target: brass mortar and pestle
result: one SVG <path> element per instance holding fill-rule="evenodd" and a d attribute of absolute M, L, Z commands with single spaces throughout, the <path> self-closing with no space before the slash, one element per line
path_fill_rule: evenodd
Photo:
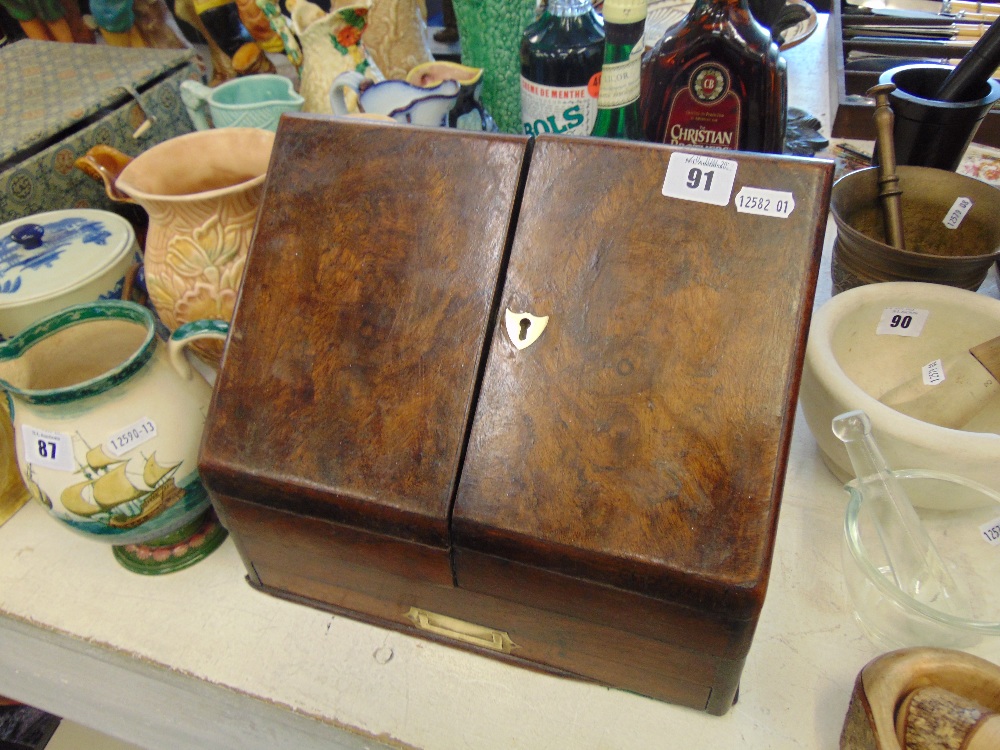
<path fill-rule="evenodd" d="M 1000 190 L 979 180 L 942 168 L 912 165 L 912 153 L 934 149 L 930 141 L 906 148 L 909 164 L 896 166 L 900 136 L 895 108 L 904 108 L 889 70 L 867 94 L 875 99 L 876 155 L 879 166 L 853 172 L 836 181 L 831 198 L 831 210 L 839 230 L 832 258 L 833 294 L 868 283 L 887 281 L 921 281 L 977 290 L 984 280 L 991 264 L 1000 257 Z M 935 66 L 934 75 L 947 77 L 936 86 L 933 103 L 946 110 L 981 85 L 1000 97 L 1000 86 L 990 78 L 1000 51 L 1000 26 L 995 23 L 957 67 Z M 979 120 L 970 121 L 969 141 Z M 952 132 L 953 140 L 961 141 L 959 134 Z M 974 54 L 984 41 L 986 49 Z"/>

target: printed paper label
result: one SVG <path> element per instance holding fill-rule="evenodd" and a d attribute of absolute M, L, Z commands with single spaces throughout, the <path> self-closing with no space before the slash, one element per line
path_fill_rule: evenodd
<path fill-rule="evenodd" d="M 548 133 L 553 134 L 590 135 L 597 115 L 597 98 L 599 91 L 598 74 L 594 74 L 594 86 L 589 85 L 574 87 L 553 87 L 533 82 L 521 76 L 521 115 L 523 128 L 526 135 L 536 136 Z"/>
<path fill-rule="evenodd" d="M 696 146 L 735 150 L 740 148 L 741 99 L 730 87 L 731 78 L 727 68 L 716 61 L 710 61 L 700 65 L 692 71 L 688 86 L 677 92 L 671 103 L 664 138 L 666 144 L 678 146 Z"/>
<path fill-rule="evenodd" d="M 157 436 L 157 431 L 155 423 L 147 417 L 140 420 L 120 430 L 109 437 L 107 443 L 109 451 L 114 457 L 119 457 Z"/>
<path fill-rule="evenodd" d="M 727 207 L 731 197 L 739 162 L 709 156 L 688 154 L 676 152 L 671 155 L 662 189 L 663 196 Z"/>
<path fill-rule="evenodd" d="M 949 229 L 955 229 L 959 227 L 966 215 L 973 205 L 973 201 L 966 197 L 959 197 L 952 206 L 943 220 L 943 224 Z"/>
<path fill-rule="evenodd" d="M 928 386 L 934 386 L 939 384 L 945 380 L 945 374 L 943 367 L 942 360 L 938 359 L 922 367 L 922 371 L 923 383 Z"/>
<path fill-rule="evenodd" d="M 28 463 L 38 466 L 68 472 L 76 471 L 76 467 L 72 450 L 72 439 L 69 434 L 39 429 L 25 424 L 22 428 L 22 432 L 24 447 L 24 454 Z"/>
<path fill-rule="evenodd" d="M 795 207 L 794 197 L 790 192 L 778 191 L 749 187 L 743 187 L 737 195 L 735 203 L 738 212 L 775 217 L 784 219 L 788 217 Z"/>
<path fill-rule="evenodd" d="M 1000 518 L 997 518 L 980 526 L 980 531 L 984 539 L 992 546 L 1000 545 Z"/>
<path fill-rule="evenodd" d="M 913 308 L 892 307 L 884 309 L 876 331 L 876 335 L 893 335 L 915 337 L 920 336 L 929 314 L 928 310 L 917 309 Z"/>
<path fill-rule="evenodd" d="M 605 64 L 600 75 L 600 85 L 598 101 L 598 107 L 604 109 L 613 109 L 625 106 L 638 100 L 640 96 L 641 70 L 641 60 L 644 47 L 641 38 L 631 51 L 629 60 L 619 63 Z"/>

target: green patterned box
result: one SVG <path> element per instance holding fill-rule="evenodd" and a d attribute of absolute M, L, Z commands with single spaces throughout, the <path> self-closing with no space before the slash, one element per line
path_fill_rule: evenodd
<path fill-rule="evenodd" d="M 25 40 L 0 48 L 0 176 L 0 224 L 43 211 L 75 207 L 89 207 L 113 210 L 134 220 L 138 209 L 111 202 L 101 185 L 74 167 L 74 160 L 96 144 L 107 144 L 133 157 L 161 141 L 191 131 L 193 127 L 179 96 L 181 81 L 203 79 L 192 50 L 130 49 L 103 45 L 71 44 Z"/>

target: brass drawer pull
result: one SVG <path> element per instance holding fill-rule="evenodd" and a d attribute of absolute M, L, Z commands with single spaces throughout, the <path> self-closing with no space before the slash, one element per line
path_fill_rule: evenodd
<path fill-rule="evenodd" d="M 512 649 L 518 647 L 511 640 L 507 633 L 439 614 L 411 607 L 407 614 L 408 619 L 419 629 L 468 644 L 504 653 L 511 653 Z"/>

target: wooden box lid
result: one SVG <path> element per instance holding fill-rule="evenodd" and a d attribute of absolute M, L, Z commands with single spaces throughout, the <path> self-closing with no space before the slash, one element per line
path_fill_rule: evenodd
<path fill-rule="evenodd" d="M 528 139 L 296 115 L 284 117 L 277 133 L 264 196 L 225 355 L 205 430 L 199 466 L 211 492 L 443 549 L 449 545 L 448 520 L 509 235 L 521 186 Z"/>
<path fill-rule="evenodd" d="M 728 152 L 685 150 L 643 144 L 548 136 L 535 141 L 504 287 L 452 518 L 458 586 L 475 587 L 482 577 L 468 567 L 485 556 L 745 620 L 754 620 L 763 604 L 802 363 L 826 220 L 833 166 L 831 162 Z M 505 311 L 549 317 L 540 338 L 518 350 L 505 324 Z M 577 616 L 592 617 L 592 602 L 580 596 Z M 515 587 L 493 595 L 520 597 Z"/>

